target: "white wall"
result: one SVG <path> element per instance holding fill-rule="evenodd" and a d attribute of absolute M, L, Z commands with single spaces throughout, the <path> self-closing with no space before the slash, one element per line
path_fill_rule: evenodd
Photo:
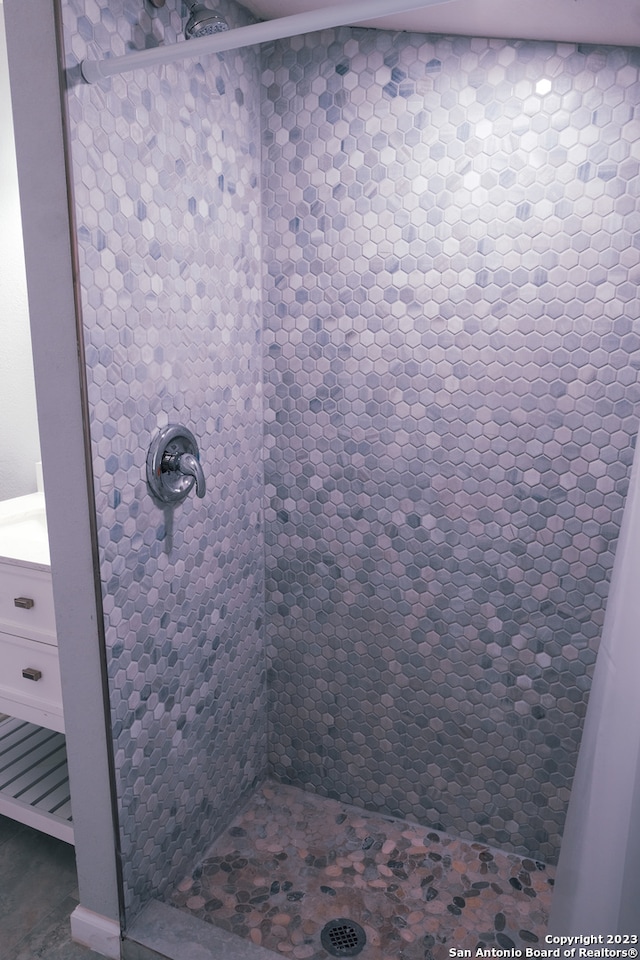
<path fill-rule="evenodd" d="M 427 7 L 408 13 L 393 13 L 394 3 L 389 2 L 389 15 L 365 22 L 364 26 L 374 26 L 385 29 L 494 38 L 550 40 L 591 44 L 638 45 L 640 41 L 640 6 L 636 0 L 524 0 L 440 0 L 439 5 Z M 260 18 L 269 19 L 317 9 L 323 5 L 318 0 L 244 0 L 244 5 Z"/>
<path fill-rule="evenodd" d="M 3 452 L 0 462 L 0 500 L 33 492 L 36 488 L 35 462 L 40 460 L 39 443 L 23 249 L 21 222 L 6 52 L 3 7 L 0 2 L 0 303 L 0 448 Z"/>

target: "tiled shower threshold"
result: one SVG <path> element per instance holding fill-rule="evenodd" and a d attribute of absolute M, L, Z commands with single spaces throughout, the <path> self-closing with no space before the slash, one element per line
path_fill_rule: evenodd
<path fill-rule="evenodd" d="M 124 952 L 126 960 L 149 960 L 158 956 L 181 960 L 272 960 L 275 956 L 303 960 L 324 960 L 331 956 L 320 941 L 323 926 L 336 918 L 347 918 L 365 931 L 367 943 L 357 955 L 363 960 L 446 960 L 451 948 L 470 951 L 474 957 L 479 949 L 507 951 L 543 943 L 551 900 L 554 871 L 542 863 L 455 838 L 423 826 L 374 813 L 274 783 L 266 783 L 255 795 L 190 875 L 169 895 L 172 904 L 151 903 L 128 935 L 155 952 Z"/>
<path fill-rule="evenodd" d="M 236 936 L 193 917 L 186 913 L 157 900 L 151 900 L 128 931 L 122 946 L 122 960 L 274 960 L 274 953 L 246 941 Z"/>

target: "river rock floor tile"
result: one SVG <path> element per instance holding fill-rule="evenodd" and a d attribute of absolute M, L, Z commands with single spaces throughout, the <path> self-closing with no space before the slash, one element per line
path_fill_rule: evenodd
<path fill-rule="evenodd" d="M 214 844 L 190 876 L 186 877 L 169 896 L 172 905 L 284 956 L 304 960 L 326 960 L 330 955 L 321 944 L 320 934 L 328 920 L 347 917 L 365 929 L 367 943 L 358 955 L 362 960 L 446 960 L 451 948 L 475 952 L 480 948 L 504 950 L 544 944 L 553 884 L 552 867 L 500 851 L 479 843 L 457 839 L 426 827 L 373 813 L 288 786 L 267 781 Z"/>

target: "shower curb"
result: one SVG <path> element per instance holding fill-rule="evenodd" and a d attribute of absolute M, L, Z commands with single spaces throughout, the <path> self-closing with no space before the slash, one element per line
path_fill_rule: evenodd
<path fill-rule="evenodd" d="M 187 914 L 160 901 L 152 900 L 144 908 L 127 931 L 122 946 L 122 960 L 272 960 L 279 955 Z"/>

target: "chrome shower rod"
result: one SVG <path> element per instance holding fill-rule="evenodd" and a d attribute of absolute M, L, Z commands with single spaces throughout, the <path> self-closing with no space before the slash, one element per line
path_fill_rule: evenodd
<path fill-rule="evenodd" d="M 453 2 L 453 0 L 354 0 L 348 2 L 264 22 L 165 46 L 160 46 L 135 53 L 96 61 L 84 60 L 81 64 L 82 77 L 89 83 L 94 83 L 128 71 L 166 64 L 182 59 L 193 59 L 210 54 L 239 49 L 244 47 L 346 25 L 351 25 L 390 15 L 395 15 Z"/>

